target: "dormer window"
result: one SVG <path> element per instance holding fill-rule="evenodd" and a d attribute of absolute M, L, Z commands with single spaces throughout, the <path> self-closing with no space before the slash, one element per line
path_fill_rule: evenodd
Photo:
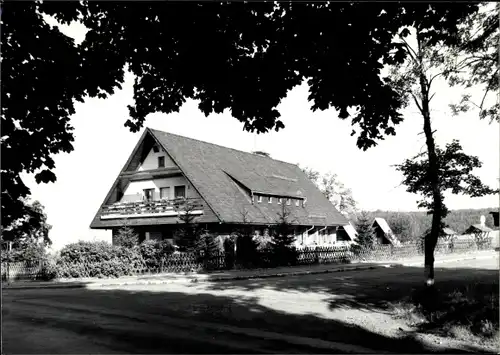
<path fill-rule="evenodd" d="M 158 168 L 162 168 L 165 167 L 165 157 L 163 156 L 159 157 L 158 158 Z"/>
<path fill-rule="evenodd" d="M 260 203 L 262 202 L 262 196 L 259 195 L 257 198 L 257 202 Z"/>
<path fill-rule="evenodd" d="M 295 204 L 298 208 L 300 204 L 300 200 L 298 199 L 296 199 Z"/>
<path fill-rule="evenodd" d="M 279 198 L 278 200 L 278 204 L 282 204 L 283 200 L 283 198 Z"/>
<path fill-rule="evenodd" d="M 286 204 L 289 205 L 291 205 L 291 199 L 289 198 L 286 199 Z"/>
<path fill-rule="evenodd" d="M 268 203 L 271 204 L 273 199 L 270 195 L 268 198 Z"/>

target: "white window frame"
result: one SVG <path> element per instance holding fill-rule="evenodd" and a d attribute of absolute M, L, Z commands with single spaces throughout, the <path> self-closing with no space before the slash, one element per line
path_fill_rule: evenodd
<path fill-rule="evenodd" d="M 262 197 L 263 196 L 259 195 L 257 197 L 257 202 L 260 203 L 262 202 Z"/>
<path fill-rule="evenodd" d="M 299 207 L 300 203 L 300 200 L 298 199 L 297 198 L 295 203 L 296 207 Z"/>
<path fill-rule="evenodd" d="M 280 204 L 281 205 L 283 201 L 283 198 L 279 198 L 278 200 L 278 204 Z"/>
<path fill-rule="evenodd" d="M 291 205 L 291 200 L 292 199 L 288 198 L 286 200 L 286 205 Z"/>
<path fill-rule="evenodd" d="M 272 196 L 269 196 L 268 199 L 268 203 L 271 204 L 273 199 Z"/>

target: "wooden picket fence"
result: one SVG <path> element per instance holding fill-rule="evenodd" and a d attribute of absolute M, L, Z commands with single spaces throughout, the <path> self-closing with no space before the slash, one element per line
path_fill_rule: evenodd
<path fill-rule="evenodd" d="M 146 262 L 139 259 L 131 265 L 126 265 L 125 269 L 121 270 L 121 275 L 133 275 L 209 271 L 226 270 L 248 268 L 269 268 L 280 266 L 270 249 L 259 251 L 255 262 L 250 266 L 241 264 L 237 255 L 226 252 L 218 252 L 203 256 L 192 253 L 174 253 L 165 257 L 154 267 L 148 266 Z M 378 245 L 371 249 L 356 251 L 347 246 L 317 246 L 301 248 L 296 250 L 296 260 L 293 265 L 339 264 L 363 261 L 390 261 L 412 257 L 423 254 L 422 244 L 415 242 L 397 247 L 390 245 Z M 2 262 L 2 281 L 33 280 L 43 279 L 44 274 L 44 262 L 27 264 L 22 262 Z M 435 254 L 456 254 L 482 250 L 492 249 L 491 241 L 477 241 L 473 239 L 468 239 L 449 242 L 441 242 L 436 246 Z M 100 270 L 106 268 L 114 260 L 109 260 L 90 265 L 79 264 L 57 265 L 61 270 L 65 270 L 65 277 L 95 277 L 100 274 Z"/>

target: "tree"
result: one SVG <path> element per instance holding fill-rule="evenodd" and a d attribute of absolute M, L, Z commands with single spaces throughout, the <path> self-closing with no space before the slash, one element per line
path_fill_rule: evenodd
<path fill-rule="evenodd" d="M 258 242 L 254 238 L 254 232 L 248 221 L 248 212 L 245 208 L 241 212 L 242 222 L 239 227 L 236 231 L 236 251 L 237 262 L 246 267 L 250 267 L 258 262 Z"/>
<path fill-rule="evenodd" d="M 13 241 L 13 247 L 16 248 L 21 246 L 22 244 L 41 243 L 46 246 L 51 245 L 52 243 L 49 237 L 49 232 L 52 226 L 47 223 L 47 216 L 44 210 L 44 206 L 39 201 L 35 201 L 30 205 L 28 201 L 24 200 L 22 202 L 26 214 L 22 217 L 15 220 L 2 231 L 2 241 Z"/>
<path fill-rule="evenodd" d="M 26 198 L 30 195 L 30 191 L 21 178 L 20 172 L 33 173 L 37 183 L 55 182 L 56 178 L 52 170 L 56 167 L 52 156 L 61 152 L 70 153 L 73 149 L 73 127 L 69 124 L 70 117 L 74 112 L 74 100 L 82 101 L 85 91 L 79 80 L 79 68 L 81 57 L 72 39 L 62 34 L 58 28 L 49 26 L 42 18 L 42 7 L 51 8 L 63 16 L 77 4 L 65 4 L 61 6 L 37 2 L 1 2 L 2 47 L 1 116 L 2 135 L 0 139 L 2 152 L 1 177 L 1 203 L 2 227 L 6 228 L 15 221 L 30 215 L 31 208 L 26 203 Z"/>
<path fill-rule="evenodd" d="M 350 214 L 356 212 L 356 202 L 352 196 L 352 192 L 351 189 L 346 188 L 343 183 L 339 181 L 337 175 L 330 172 L 322 175 L 319 172 L 307 167 L 301 169 L 306 175 L 320 190 L 325 196 L 341 213 Z"/>
<path fill-rule="evenodd" d="M 385 135 L 395 135 L 395 126 L 403 119 L 399 111 L 402 103 L 390 80 L 379 75 L 384 64 L 403 61 L 406 55 L 401 46 L 393 42 L 393 35 L 400 27 L 420 21 L 431 38 L 453 38 L 461 19 L 477 10 L 477 4 L 461 3 L 449 8 L 446 4 L 318 3 L 188 3 L 154 2 L 146 4 L 99 2 L 2 2 L 2 87 L 2 199 L 2 227 L 27 213 L 20 199 L 31 193 L 20 177 L 20 172 L 35 173 L 37 182 L 55 182 L 53 154 L 72 151 L 73 132 L 68 118 L 74 113 L 73 100 L 82 101 L 86 96 L 106 98 L 124 83 L 125 67 L 135 75 L 134 104 L 129 107 L 131 116 L 125 125 L 135 132 L 141 128 L 147 115 L 154 112 L 175 113 L 188 98 L 199 100 L 199 109 L 207 115 L 229 109 L 234 117 L 243 123 L 244 129 L 261 133 L 284 127 L 276 107 L 289 90 L 307 78 L 313 110 L 335 107 L 341 119 L 352 118 L 353 126 L 359 125 L 358 146 L 363 149 L 371 147 Z M 88 30 L 84 42 L 76 47 L 73 40 L 46 24 L 41 14 L 52 16 L 64 25 L 79 20 Z M 348 38 L 337 33 L 350 33 Z"/>
<path fill-rule="evenodd" d="M 277 259 L 275 261 L 280 265 L 293 265 L 296 263 L 297 255 L 296 251 L 293 245 L 295 242 L 294 229 L 291 219 L 290 221 L 291 213 L 285 205 L 281 205 L 281 210 L 278 214 L 276 223 L 271 230 L 271 242 L 270 244 L 273 256 Z"/>
<path fill-rule="evenodd" d="M 194 250 L 200 254 L 200 260 L 204 263 L 205 269 L 210 270 L 218 267 L 218 258 L 214 259 L 214 256 L 217 256 L 220 251 L 220 244 L 218 240 L 216 235 L 203 231 L 197 240 L 197 244 Z"/>
<path fill-rule="evenodd" d="M 467 155 L 462 152 L 462 147 L 456 139 L 442 150 L 437 146 L 435 150 L 437 183 L 429 178 L 429 156 L 424 153 L 420 153 L 414 158 L 405 160 L 402 164 L 397 166 L 397 170 L 402 172 L 404 177 L 403 183 L 407 186 L 407 192 L 423 194 L 424 199 L 419 202 L 418 206 L 429 209 L 433 216 L 431 230 L 425 237 L 424 244 L 425 262 L 428 278 L 433 280 L 433 253 L 439 236 L 443 235 L 444 219 L 448 215 L 448 210 L 444 204 L 442 193 L 448 190 L 455 194 L 462 194 L 477 197 L 498 192 L 484 185 L 478 177 L 472 174 L 473 169 L 481 167 L 481 163 L 477 157 Z M 439 208 L 436 208 L 436 189 L 439 193 L 438 200 Z"/>
<path fill-rule="evenodd" d="M 387 223 L 388 223 L 391 229 L 398 238 L 399 242 L 405 242 L 413 240 L 413 236 L 415 235 L 415 228 L 416 230 L 415 222 L 412 217 L 412 216 L 408 214 L 397 213 L 392 215 L 387 219 Z"/>
<path fill-rule="evenodd" d="M 124 123 L 134 133 L 143 126 L 146 116 L 152 112 L 175 113 L 188 98 L 198 100 L 200 110 L 207 115 L 229 109 L 234 117 L 242 122 L 245 130 L 261 133 L 284 128 L 277 107 L 289 90 L 307 79 L 313 110 L 335 108 L 340 119 L 351 119 L 359 148 L 366 150 L 388 135 L 394 135 L 396 126 L 404 119 L 400 111 L 405 102 L 392 79 L 381 75 L 383 65 L 402 63 L 408 54 L 403 45 L 392 38 L 403 26 L 418 24 L 422 40 L 451 41 L 458 31 L 457 26 L 466 16 L 478 10 L 475 3 L 444 4 L 360 3 L 297 3 L 293 2 L 265 3 L 188 3 L 154 2 L 148 4 L 101 2 L 75 2 L 71 3 L 41 2 L 26 3 L 2 2 L 2 25 L 7 36 L 2 37 L 2 62 L 4 68 L 2 84 L 2 152 L 22 155 L 2 165 L 2 227 L 27 213 L 19 197 L 30 195 L 20 176 L 21 172 L 36 173 L 38 182 L 55 181 L 53 154 L 71 151 L 73 138 L 69 117 L 74 111 L 73 100 L 82 100 L 84 95 L 105 98 L 123 83 L 126 66 L 135 76 L 134 103 L 129 108 L 131 118 Z M 80 20 L 88 29 L 84 42 L 78 46 L 43 21 L 40 12 L 53 16 L 62 23 Z M 55 86 L 48 96 L 46 88 Z"/>
<path fill-rule="evenodd" d="M 129 226 L 125 225 L 123 225 L 118 231 L 115 237 L 114 242 L 116 245 L 121 246 L 127 248 L 133 248 L 133 247 L 138 245 L 139 243 L 139 239 L 138 235 L 134 229 Z"/>
<path fill-rule="evenodd" d="M 174 234 L 174 241 L 181 251 L 192 252 L 197 251 L 200 244 L 200 238 L 203 232 L 203 231 L 196 221 L 198 217 L 192 212 L 198 208 L 196 203 L 188 200 L 184 200 L 179 208 L 179 214 L 178 219 L 182 222 L 178 224 L 178 228 Z"/>
<path fill-rule="evenodd" d="M 373 220 L 366 211 L 362 211 L 360 215 L 357 216 L 356 226 L 357 236 L 356 244 L 353 244 L 351 248 L 355 254 L 359 254 L 364 251 L 373 249 L 375 242 L 375 232 L 373 226 Z"/>
<path fill-rule="evenodd" d="M 459 27 L 457 42 L 447 48 L 445 59 L 446 70 L 445 76 L 451 86 L 459 85 L 467 89 L 474 87 L 483 87 L 484 90 L 480 97 L 474 98 L 469 93 L 463 93 L 460 103 L 450 105 L 454 114 L 468 111 L 474 107 L 478 109 L 480 119 L 489 118 L 490 122 L 495 121 L 500 121 L 500 103 L 496 100 L 491 100 L 491 105 L 487 99 L 490 94 L 493 98 L 499 89 L 498 68 L 498 45 L 500 38 L 499 22 L 500 4 L 486 3 L 477 12 L 473 12 Z"/>

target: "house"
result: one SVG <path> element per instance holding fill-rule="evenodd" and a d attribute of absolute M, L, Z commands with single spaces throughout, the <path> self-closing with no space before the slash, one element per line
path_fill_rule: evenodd
<path fill-rule="evenodd" d="M 491 232 L 493 231 L 493 230 L 485 225 L 486 218 L 483 214 L 480 218 L 480 223 L 471 225 L 465 232 L 465 234 L 479 234 L 486 235 Z"/>
<path fill-rule="evenodd" d="M 349 222 L 349 223 L 343 226 L 339 227 L 338 231 L 337 232 L 337 242 L 344 243 L 351 243 L 356 241 L 358 233 L 357 232 L 353 225 Z"/>
<path fill-rule="evenodd" d="M 298 166 L 260 155 L 245 152 L 157 130 L 146 128 L 126 163 L 113 184 L 90 225 L 92 229 L 111 229 L 114 237 L 120 227 L 125 224 L 135 229 L 141 241 L 146 239 L 171 239 L 182 222 L 178 217 L 186 211 L 186 206 L 190 205 L 189 212 L 203 228 L 218 235 L 228 235 L 237 228 L 250 227 L 254 232 L 263 234 L 276 223 L 284 205 L 290 215 L 289 220 L 293 225 L 297 241 L 307 244 L 318 239 L 334 240 L 338 228 L 348 222 L 307 177 Z"/>
<path fill-rule="evenodd" d="M 465 232 L 465 234 L 487 234 L 494 231 L 492 229 L 482 224 L 473 224 L 475 225 L 471 225 Z"/>
<path fill-rule="evenodd" d="M 377 217 L 374 221 L 372 227 L 374 228 L 377 242 L 380 244 L 391 244 L 395 246 L 400 246 L 401 244 L 400 242 L 394 234 L 385 219 Z"/>

